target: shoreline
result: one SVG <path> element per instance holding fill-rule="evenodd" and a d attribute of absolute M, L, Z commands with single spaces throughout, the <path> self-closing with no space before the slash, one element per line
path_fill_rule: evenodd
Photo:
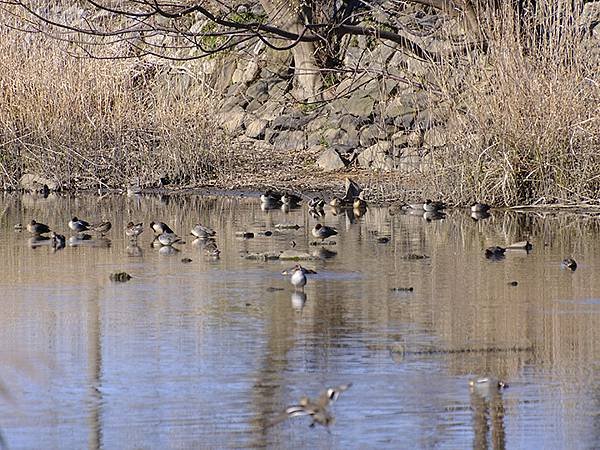
<path fill-rule="evenodd" d="M 135 194 L 128 194 L 125 188 L 111 188 L 99 190 L 89 189 L 65 189 L 50 191 L 45 195 L 40 192 L 21 189 L 15 190 L 1 190 L 5 194 L 29 195 L 46 198 L 50 195 L 72 196 L 85 195 L 103 197 L 113 195 L 123 195 L 131 197 L 138 195 L 198 196 L 209 196 L 259 199 L 261 193 L 270 188 L 292 192 L 302 196 L 306 200 L 316 195 L 323 196 L 326 200 L 333 195 L 343 195 L 343 179 L 336 187 L 332 183 L 320 189 L 314 187 L 307 187 L 306 182 L 296 184 L 288 182 L 277 185 L 273 183 L 257 184 L 245 184 L 234 186 L 217 185 L 187 186 L 177 186 L 142 188 Z M 591 203 L 537 203 L 526 205 L 499 206 L 491 205 L 494 210 L 521 212 L 578 212 L 582 214 L 596 213 L 600 219 L 600 199 L 597 204 Z M 406 190 L 400 196 L 367 200 L 368 204 L 377 207 L 384 207 L 399 206 L 409 203 L 411 199 L 421 201 L 417 190 L 410 191 Z M 448 203 L 448 209 L 463 209 L 468 208 L 469 204 L 454 204 Z M 373 182 L 366 190 L 371 190 L 382 187 Z M 407 196 L 411 191 L 415 196 Z M 356 181 L 356 177 L 351 179 Z"/>

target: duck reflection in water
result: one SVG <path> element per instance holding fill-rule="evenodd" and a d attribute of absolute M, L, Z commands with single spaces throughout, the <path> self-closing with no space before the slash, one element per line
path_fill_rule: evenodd
<path fill-rule="evenodd" d="M 470 214 L 471 218 L 475 221 L 484 220 L 492 216 L 491 215 L 489 212 L 485 211 L 484 212 L 472 211 Z"/>
<path fill-rule="evenodd" d="M 205 255 L 211 259 L 216 260 L 220 258 L 220 254 L 221 252 L 217 245 L 216 240 L 209 238 L 210 239 L 197 238 L 192 241 L 192 245 L 201 249 Z"/>
<path fill-rule="evenodd" d="M 40 235 L 36 235 L 28 239 L 28 245 L 33 249 L 37 248 L 41 246 L 51 245 L 52 241 L 50 237 Z"/>
<path fill-rule="evenodd" d="M 143 251 L 141 247 L 135 241 L 126 246 L 126 252 L 129 257 L 142 257 L 143 255 Z"/>
<path fill-rule="evenodd" d="M 503 390 L 509 386 L 505 383 L 492 377 L 487 377 L 469 381 L 471 406 L 473 412 L 474 438 L 473 449 L 486 449 L 490 448 L 490 441 L 492 449 L 504 449 L 506 446 L 506 435 L 504 421 L 504 407 L 502 395 Z"/>
<path fill-rule="evenodd" d="M 301 312 L 303 309 L 306 303 L 307 299 L 305 292 L 296 290 L 292 292 L 291 297 L 291 302 L 293 309 L 299 312 Z"/>
<path fill-rule="evenodd" d="M 180 252 L 180 250 L 170 245 L 164 245 L 159 248 L 158 252 L 160 255 L 167 256 L 172 256 Z"/>
<path fill-rule="evenodd" d="M 93 239 L 91 235 L 83 233 L 79 233 L 79 234 L 72 236 L 68 240 L 68 245 L 71 247 L 84 246 L 102 248 L 109 248 L 111 245 L 111 240 L 107 238 L 99 238 Z"/>

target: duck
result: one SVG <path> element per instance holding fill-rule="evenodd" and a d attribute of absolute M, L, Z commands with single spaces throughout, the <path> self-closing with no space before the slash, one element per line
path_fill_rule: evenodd
<path fill-rule="evenodd" d="M 335 228 L 327 226 L 317 223 L 312 230 L 312 234 L 315 238 L 319 239 L 323 242 L 327 238 L 334 236 L 338 234 L 338 232 Z"/>
<path fill-rule="evenodd" d="M 155 234 L 159 235 L 164 233 L 171 234 L 175 234 L 174 232 L 168 225 L 163 222 L 150 222 L 149 226 L 153 231 Z"/>
<path fill-rule="evenodd" d="M 433 212 L 440 211 L 446 208 L 446 206 L 443 202 L 437 201 L 433 201 L 429 199 L 428 199 L 422 204 L 422 209 L 426 211 L 427 212 Z"/>
<path fill-rule="evenodd" d="M 363 210 L 367 208 L 367 202 L 361 198 L 359 197 L 358 197 L 354 199 L 353 203 L 353 207 L 354 209 Z"/>
<path fill-rule="evenodd" d="M 215 236 L 216 232 L 212 229 L 204 226 L 198 223 L 192 228 L 191 233 L 195 237 L 203 239 Z"/>
<path fill-rule="evenodd" d="M 316 272 L 310 269 L 305 268 L 298 264 L 289 269 L 283 271 L 281 275 L 287 275 L 291 274 L 291 283 L 296 289 L 305 287 L 307 281 L 306 274 L 316 274 Z"/>
<path fill-rule="evenodd" d="M 164 232 L 156 237 L 159 243 L 163 246 L 172 246 L 173 244 L 180 243 L 185 243 L 176 235 L 177 234 Z"/>
<path fill-rule="evenodd" d="M 319 197 L 313 197 L 307 204 L 309 209 L 316 210 L 321 210 L 323 209 L 325 205 L 325 201 L 323 198 Z"/>
<path fill-rule="evenodd" d="M 279 194 L 269 189 L 262 194 L 261 193 L 260 199 L 262 203 L 267 204 L 276 204 L 280 202 L 282 196 Z"/>
<path fill-rule="evenodd" d="M 469 381 L 470 392 L 476 394 L 485 399 L 490 399 L 494 394 L 499 392 L 504 389 L 509 387 L 508 384 L 503 381 L 497 379 L 493 377 L 484 377 L 476 379 L 470 380 Z"/>
<path fill-rule="evenodd" d="M 52 242 L 52 246 L 56 251 L 65 247 L 66 239 L 64 235 L 59 234 L 55 232 L 52 232 L 51 235 Z"/>
<path fill-rule="evenodd" d="M 477 202 L 475 202 L 470 206 L 471 212 L 476 213 L 484 213 L 488 212 L 491 208 L 491 206 L 483 203 Z"/>
<path fill-rule="evenodd" d="M 340 208 L 344 207 L 348 205 L 348 202 L 337 196 L 333 196 L 329 202 L 329 205 L 334 208 Z"/>
<path fill-rule="evenodd" d="M 561 267 L 569 270 L 574 271 L 577 269 L 577 262 L 571 257 L 567 258 L 565 258 L 561 263 Z"/>
<path fill-rule="evenodd" d="M 69 228 L 74 231 L 78 233 L 84 232 L 89 230 L 90 229 L 90 225 L 87 221 L 79 219 L 75 216 L 68 222 L 68 224 Z"/>
<path fill-rule="evenodd" d="M 300 203 L 302 199 L 302 197 L 292 193 L 283 193 L 280 198 L 281 202 L 285 205 L 296 205 Z"/>
<path fill-rule="evenodd" d="M 297 404 L 287 407 L 285 411 L 281 414 L 273 421 L 272 425 L 276 424 L 288 418 L 303 416 L 310 416 L 312 420 L 310 427 L 314 427 L 317 424 L 327 427 L 334 423 L 334 418 L 330 411 L 329 406 L 338 399 L 341 393 L 349 389 L 353 383 L 348 383 L 327 389 L 321 392 L 317 398 L 313 400 L 306 396 L 302 396 Z"/>
<path fill-rule="evenodd" d="M 27 231 L 34 235 L 40 235 L 48 233 L 51 231 L 49 227 L 43 223 L 39 223 L 34 220 L 31 220 L 27 225 Z"/>
<path fill-rule="evenodd" d="M 101 223 L 95 224 L 90 227 L 90 230 L 95 232 L 99 234 L 100 236 L 104 236 L 112 227 L 112 225 L 110 221 L 102 221 Z"/>
<path fill-rule="evenodd" d="M 404 210 L 414 210 L 421 211 L 424 209 L 422 201 L 418 203 L 407 203 L 402 205 L 401 209 Z"/>
<path fill-rule="evenodd" d="M 143 223 L 139 223 L 135 224 L 131 221 L 129 221 L 125 227 L 125 231 L 126 235 L 135 239 L 144 231 L 143 227 Z"/>
<path fill-rule="evenodd" d="M 523 241 L 520 241 L 512 243 L 508 245 L 507 250 L 523 250 L 529 252 L 533 247 L 532 243 L 527 240 Z"/>
<path fill-rule="evenodd" d="M 506 249 L 498 246 L 494 246 L 487 248 L 485 251 L 485 257 L 489 259 L 499 259 L 504 258 L 504 256 Z"/>

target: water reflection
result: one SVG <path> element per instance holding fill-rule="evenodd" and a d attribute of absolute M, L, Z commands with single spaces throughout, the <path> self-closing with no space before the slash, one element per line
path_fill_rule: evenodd
<path fill-rule="evenodd" d="M 497 380 L 492 378 L 484 378 L 470 382 L 471 406 L 473 412 L 474 432 L 473 449 L 502 449 L 506 448 L 506 437 L 504 421 L 505 411 L 502 395 L 503 390 L 505 386 L 503 382 Z"/>
<path fill-rule="evenodd" d="M 302 291 L 295 291 L 291 293 L 291 303 L 293 308 L 297 311 L 301 312 L 304 307 L 306 303 L 307 299 L 306 293 Z"/>
<path fill-rule="evenodd" d="M 449 210 L 443 220 L 427 221 L 423 214 L 389 214 L 387 209 L 370 207 L 358 217 L 352 208 L 335 212 L 327 206 L 314 220 L 306 207 L 263 211 L 258 197 L 239 198 L 212 196 L 63 197 L 52 194 L 47 197 L 0 196 L 0 255 L 5 266 L 0 280 L 4 321 L 0 330 L 0 379 L 18 403 L 19 414 L 6 402 L 0 403 L 0 423 L 10 448 L 250 448 L 261 447 L 290 448 L 429 448 L 497 448 L 600 447 L 598 420 L 600 388 L 596 375 L 600 356 L 600 281 L 594 276 L 600 267 L 600 227 L 597 218 L 495 211 L 484 220 L 473 221 L 469 210 Z M 332 410 L 337 422 L 330 429 L 310 428 L 300 419 L 269 427 L 269 420 L 305 394 L 351 380 L 355 385 Z M 64 234 L 69 219 L 65 212 L 92 219 L 104 217 L 114 225 L 105 237 L 77 238 L 59 253 L 49 245 L 13 228 L 16 223 L 28 223 L 33 217 Z M 133 243 L 124 233 L 128 221 L 148 223 L 160 217 L 182 237 L 198 222 L 212 225 L 218 240 L 189 241 L 178 247 L 151 247 L 152 233 L 143 233 Z M 240 255 L 284 251 L 294 241 L 294 251 L 306 253 L 314 260 L 302 263 L 316 270 L 301 293 L 280 272 L 294 263 L 265 259 L 244 259 Z M 17 352 L 31 359 L 47 354 L 54 364 L 41 369 L 44 381 L 32 384 L 8 356 Z M 475 374 L 486 374 L 510 382 L 505 391 L 470 391 L 467 381 Z M 532 252 L 507 251 L 501 261 L 486 260 L 484 250 L 528 239 L 534 243 Z M 315 222 L 339 229 L 335 246 L 310 246 Z M 109 281 L 109 273 L 124 270 L 133 276 L 125 285 Z M 561 270 L 561 260 L 571 256 L 579 263 L 576 271 Z M 236 239 L 236 232 L 254 233 L 253 239 Z M 206 249 L 219 249 L 219 260 L 210 256 Z M 162 257 L 165 250 L 178 258 Z"/>

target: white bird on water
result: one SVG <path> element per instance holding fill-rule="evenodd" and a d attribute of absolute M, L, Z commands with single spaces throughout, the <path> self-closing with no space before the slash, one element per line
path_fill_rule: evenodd
<path fill-rule="evenodd" d="M 317 272 L 313 270 L 305 268 L 298 264 L 293 267 L 282 272 L 282 275 L 291 275 L 291 283 L 296 289 L 300 288 L 302 289 L 306 285 L 307 279 L 306 274 L 316 274 Z"/>

